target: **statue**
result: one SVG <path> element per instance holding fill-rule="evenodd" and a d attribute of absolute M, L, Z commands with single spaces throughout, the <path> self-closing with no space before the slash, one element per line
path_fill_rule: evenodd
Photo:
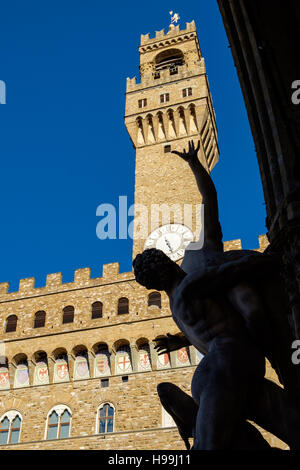
<path fill-rule="evenodd" d="M 259 253 L 248 250 L 235 250 L 224 253 L 221 228 L 219 221 L 217 195 L 212 179 L 198 159 L 197 154 L 201 143 L 195 148 L 193 142 L 189 142 L 189 151 L 174 152 L 188 163 L 194 174 L 204 205 L 204 243 L 201 249 L 195 250 L 187 248 L 181 267 L 167 257 L 162 251 L 154 249 L 146 250 L 135 258 L 133 265 L 137 282 L 149 289 L 164 290 L 169 297 L 173 319 L 184 336 L 175 338 L 170 335 L 156 341 L 158 353 L 178 349 L 191 343 L 199 351 L 205 355 L 198 366 L 192 380 L 192 398 L 171 384 L 159 384 L 158 392 L 163 405 L 173 417 L 187 447 L 189 437 L 194 437 L 194 449 L 262 448 L 269 447 L 258 431 L 245 420 L 250 419 L 286 442 L 293 449 L 298 448 L 297 439 L 300 422 L 300 416 L 296 404 L 299 388 L 299 376 L 289 357 L 293 336 L 283 312 L 288 308 L 280 276 L 280 261 L 276 255 Z M 265 356 L 269 359 L 285 389 L 265 379 Z"/>

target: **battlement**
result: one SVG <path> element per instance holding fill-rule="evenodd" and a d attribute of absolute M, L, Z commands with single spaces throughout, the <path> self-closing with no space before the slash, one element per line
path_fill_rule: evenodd
<path fill-rule="evenodd" d="M 47 275 L 46 280 L 46 286 L 35 288 L 35 278 L 33 277 L 19 280 L 19 290 L 14 292 L 9 292 L 9 282 L 0 283 L 0 300 L 12 300 L 21 297 L 26 297 L 42 295 L 90 287 L 94 287 L 109 284 L 134 280 L 133 272 L 119 272 L 119 264 L 118 262 L 103 265 L 101 277 L 91 278 L 91 272 L 90 268 L 81 268 L 74 271 L 74 282 L 62 283 L 62 273 L 52 273 Z M 242 244 L 240 239 L 224 242 L 224 251 L 242 249 Z M 268 241 L 266 235 L 261 235 L 258 237 L 259 247 L 253 249 L 256 251 L 264 251 L 268 245 Z"/>
<path fill-rule="evenodd" d="M 155 32 L 155 36 L 154 38 L 150 38 L 150 33 L 144 34 L 141 35 L 141 46 L 143 46 L 151 44 L 160 40 L 168 39 L 173 38 L 179 35 L 181 35 L 188 34 L 192 32 L 196 32 L 196 26 L 194 20 L 186 23 L 186 28 L 182 30 L 180 30 L 180 25 L 175 25 L 177 26 L 171 25 L 169 26 L 169 30 L 166 34 L 164 30 L 164 29 Z"/>
<path fill-rule="evenodd" d="M 234 239 L 236 240 L 232 240 L 224 242 L 224 251 L 235 250 L 242 250 L 242 244 L 241 239 Z M 266 235 L 259 235 L 258 237 L 258 241 L 259 245 L 258 248 L 253 248 L 253 252 L 254 251 L 264 252 L 267 247 L 268 247 L 269 243 L 269 242 Z"/>
<path fill-rule="evenodd" d="M 127 76 L 126 93 L 142 90 L 148 87 L 153 87 L 153 85 L 157 86 L 165 84 L 172 81 L 177 81 L 182 79 L 191 77 L 197 75 L 206 74 L 205 62 L 203 58 L 198 63 L 193 65 L 193 69 L 189 69 L 186 64 L 178 67 L 178 71 L 176 75 L 170 73 L 170 70 L 167 69 L 160 72 L 159 77 L 156 78 L 152 75 L 144 76 L 140 82 L 137 82 L 137 77 L 129 78 Z"/>
<path fill-rule="evenodd" d="M 91 278 L 91 272 L 90 268 L 81 268 L 74 271 L 74 282 L 62 283 L 62 273 L 55 273 L 47 274 L 45 286 L 35 288 L 35 279 L 34 277 L 22 279 L 19 282 L 19 290 L 14 292 L 9 292 L 9 282 L 0 283 L 0 300 L 3 300 L 3 296 L 10 296 L 12 299 L 25 296 L 33 296 L 59 292 L 87 287 L 91 287 L 130 280 L 134 278 L 133 273 L 129 272 L 119 273 L 119 264 L 118 262 L 103 265 L 101 277 Z"/>

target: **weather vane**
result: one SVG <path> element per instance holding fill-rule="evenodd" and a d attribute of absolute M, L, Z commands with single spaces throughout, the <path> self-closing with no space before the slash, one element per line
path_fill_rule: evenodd
<path fill-rule="evenodd" d="M 174 23 L 177 23 L 180 18 L 178 13 L 174 13 L 174 14 L 173 16 L 173 11 L 170 11 L 169 13 L 171 16 L 171 22 L 170 26 L 174 26 Z"/>

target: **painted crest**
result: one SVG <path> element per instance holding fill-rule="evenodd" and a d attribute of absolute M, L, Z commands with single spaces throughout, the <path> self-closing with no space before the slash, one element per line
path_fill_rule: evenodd
<path fill-rule="evenodd" d="M 17 381 L 19 384 L 24 385 L 27 383 L 28 383 L 29 377 L 27 366 L 23 368 L 17 369 L 16 373 L 16 377 Z"/>
<path fill-rule="evenodd" d="M 41 365 L 37 365 L 36 374 L 39 382 L 42 383 L 47 383 L 48 381 L 48 369 L 46 364 L 39 364 Z"/>
<path fill-rule="evenodd" d="M 125 371 L 129 369 L 131 364 L 129 357 L 129 354 L 125 352 L 124 352 L 117 354 L 117 364 L 120 370 Z"/>
<path fill-rule="evenodd" d="M 183 348 L 177 351 L 177 357 L 180 363 L 184 363 L 183 364 L 189 361 L 188 353 L 186 348 Z"/>
<path fill-rule="evenodd" d="M 167 353 L 165 353 L 158 356 L 158 361 L 161 366 L 165 367 L 169 365 L 170 361 L 169 354 Z"/>
<path fill-rule="evenodd" d="M 96 367 L 99 373 L 102 374 L 109 373 L 109 368 L 108 357 L 104 354 L 100 354 L 102 355 L 97 356 L 96 363 Z"/>
<path fill-rule="evenodd" d="M 58 364 L 57 367 L 57 374 L 58 378 L 62 380 L 63 379 L 67 378 L 68 374 L 68 365 L 66 364 Z"/>
<path fill-rule="evenodd" d="M 0 371 L 0 387 L 4 387 L 8 385 L 9 381 L 9 374 L 7 370 L 4 370 Z"/>
<path fill-rule="evenodd" d="M 144 369 L 149 369 L 150 367 L 150 361 L 148 352 L 143 350 L 139 352 L 139 360 L 140 366 Z"/>
<path fill-rule="evenodd" d="M 82 378 L 88 376 L 89 374 L 89 370 L 87 360 L 84 358 L 79 360 L 76 363 L 76 374 L 80 377 Z"/>

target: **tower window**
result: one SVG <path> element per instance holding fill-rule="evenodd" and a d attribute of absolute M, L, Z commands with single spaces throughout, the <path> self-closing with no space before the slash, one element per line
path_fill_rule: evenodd
<path fill-rule="evenodd" d="M 165 94 L 161 94 L 160 97 L 160 102 L 163 103 L 168 102 L 169 100 L 169 93 L 163 93 Z"/>
<path fill-rule="evenodd" d="M 45 321 L 46 313 L 43 311 L 38 311 L 37 313 L 36 311 L 34 322 L 34 328 L 38 328 L 46 326 L 45 325 Z"/>
<path fill-rule="evenodd" d="M 169 69 L 171 75 L 178 73 L 178 68 L 184 64 L 184 59 L 183 52 L 178 49 L 169 49 L 162 52 L 156 56 L 155 61 L 155 72 L 158 77 L 154 76 L 154 78 L 158 78 L 160 76 L 160 72 L 164 70 Z"/>
<path fill-rule="evenodd" d="M 61 323 L 65 324 L 68 323 L 72 323 L 74 320 L 74 307 L 72 306 L 68 306 L 63 309 L 63 322 Z"/>
<path fill-rule="evenodd" d="M 174 65 L 170 66 L 170 75 L 173 75 L 178 73 L 178 69 L 177 65 L 173 64 Z"/>
<path fill-rule="evenodd" d="M 102 302 L 98 301 L 92 304 L 92 319 L 101 318 L 102 318 L 102 310 L 103 306 Z"/>
<path fill-rule="evenodd" d="M 193 96 L 192 95 L 192 88 L 190 87 L 188 88 L 186 88 L 182 90 L 183 97 Z"/>
<path fill-rule="evenodd" d="M 139 108 L 143 108 L 147 106 L 147 99 L 141 99 L 139 100 L 138 101 L 138 106 Z"/>
<path fill-rule="evenodd" d="M 124 298 L 120 298 L 118 302 L 118 314 L 128 314 L 129 312 L 129 300 L 127 298 L 123 297 Z"/>
<path fill-rule="evenodd" d="M 108 387 L 109 385 L 109 379 L 101 379 L 101 387 L 104 388 Z"/>
<path fill-rule="evenodd" d="M 11 315 L 7 318 L 6 323 L 6 333 L 9 332 L 15 332 L 17 327 L 17 316 L 15 315 Z"/>
<path fill-rule="evenodd" d="M 154 293 L 150 293 L 148 297 L 148 306 L 155 306 L 159 308 L 161 308 L 161 296 L 160 292 L 152 292 Z"/>
<path fill-rule="evenodd" d="M 165 145 L 164 148 L 164 153 L 168 153 L 171 152 L 171 145 Z"/>

